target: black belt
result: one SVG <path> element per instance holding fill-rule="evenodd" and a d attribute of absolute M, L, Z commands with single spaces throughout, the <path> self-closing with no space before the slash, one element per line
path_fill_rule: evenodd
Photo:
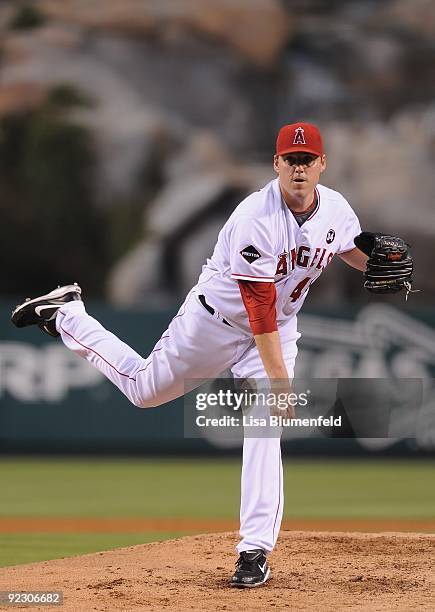
<path fill-rule="evenodd" d="M 215 315 L 215 309 L 206 302 L 205 297 L 205 296 L 201 294 L 197 297 L 203 306 L 211 315 Z M 228 321 L 223 318 L 222 317 L 222 322 L 230 327 L 231 325 Z"/>

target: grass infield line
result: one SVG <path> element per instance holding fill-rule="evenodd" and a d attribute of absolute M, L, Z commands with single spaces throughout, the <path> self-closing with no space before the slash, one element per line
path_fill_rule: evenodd
<path fill-rule="evenodd" d="M 124 533 L 156 531 L 178 531 L 198 533 L 209 532 L 237 531 L 239 527 L 238 521 L 227 519 L 152 518 L 90 518 L 80 517 L 76 518 L 52 517 L 0 517 L 0 533 Z M 349 519 L 333 518 L 322 519 L 314 518 L 312 519 L 284 519 L 281 529 L 296 531 L 340 531 L 387 532 L 391 531 L 410 532 L 435 532 L 435 519 L 415 519 L 353 518 Z"/>

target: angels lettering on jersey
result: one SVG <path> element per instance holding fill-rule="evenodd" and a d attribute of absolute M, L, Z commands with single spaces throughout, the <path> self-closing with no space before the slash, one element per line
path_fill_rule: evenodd
<path fill-rule="evenodd" d="M 313 248 L 307 245 L 299 245 L 301 246 L 292 248 L 290 252 L 285 251 L 278 256 L 277 266 L 275 273 L 275 283 L 278 283 L 291 274 L 297 267 L 306 269 L 309 273 L 296 286 L 291 292 L 288 299 L 293 302 L 300 298 L 303 292 L 308 289 L 309 283 L 319 276 L 321 273 L 332 260 L 335 253 L 333 251 L 321 246 Z M 241 255 L 250 263 L 254 262 L 262 256 L 253 245 L 249 245 L 241 251 Z M 335 231 L 331 228 L 325 238 L 327 243 L 332 242 Z"/>
<path fill-rule="evenodd" d="M 334 255 L 334 251 L 329 251 L 325 248 L 317 247 L 313 250 L 308 245 L 302 245 L 297 248 L 293 248 L 290 253 L 286 252 L 279 255 L 277 268 L 275 273 L 276 281 L 280 281 L 280 276 L 285 276 L 292 271 L 298 266 L 304 268 L 314 268 L 321 271 L 330 263 Z"/>

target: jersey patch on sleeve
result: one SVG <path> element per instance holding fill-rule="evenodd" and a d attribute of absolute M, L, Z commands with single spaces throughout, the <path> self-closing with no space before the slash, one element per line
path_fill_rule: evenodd
<path fill-rule="evenodd" d="M 256 261 L 261 257 L 261 255 L 253 245 L 249 245 L 241 250 L 240 253 L 245 260 L 250 264 L 251 264 Z"/>

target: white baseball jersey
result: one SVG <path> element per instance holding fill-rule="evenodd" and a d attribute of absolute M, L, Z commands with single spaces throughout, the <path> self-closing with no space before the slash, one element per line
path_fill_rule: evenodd
<path fill-rule="evenodd" d="M 354 237 L 361 232 L 359 221 L 346 199 L 339 193 L 321 185 L 316 186 L 318 203 L 312 214 L 300 227 L 283 200 L 279 185 L 279 179 L 275 179 L 260 190 L 250 195 L 238 205 L 222 229 L 212 256 L 203 268 L 196 288 L 206 296 L 207 301 L 232 323 L 250 334 L 249 320 L 240 293 L 237 280 L 275 282 L 277 295 L 276 308 L 278 326 L 297 314 L 305 299 L 311 284 L 319 277 L 336 253 L 340 254 L 355 248 Z"/>

